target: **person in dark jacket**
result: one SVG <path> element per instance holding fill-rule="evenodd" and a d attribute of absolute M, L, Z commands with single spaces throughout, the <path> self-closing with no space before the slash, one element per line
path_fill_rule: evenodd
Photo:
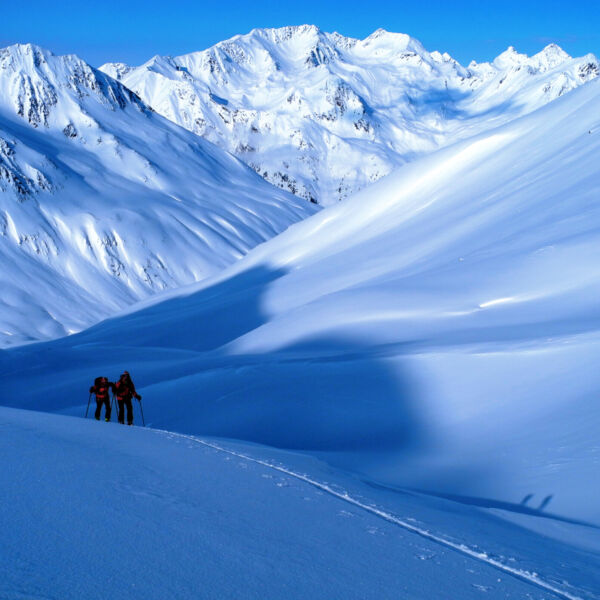
<path fill-rule="evenodd" d="M 90 394 L 95 393 L 97 406 L 95 413 L 95 419 L 100 420 L 102 405 L 105 405 L 105 421 L 109 423 L 111 416 L 111 406 L 109 398 L 109 390 L 115 390 L 115 384 L 111 382 L 105 377 L 99 377 L 95 379 L 94 385 L 90 387 Z"/>
<path fill-rule="evenodd" d="M 119 423 L 124 424 L 124 418 L 125 406 L 127 409 L 127 425 L 133 425 L 133 416 L 132 399 L 134 396 L 137 400 L 141 400 L 141 396 L 137 392 L 128 371 L 124 371 L 120 378 L 116 383 L 114 389 L 117 397 L 118 409 L 118 419 Z"/>

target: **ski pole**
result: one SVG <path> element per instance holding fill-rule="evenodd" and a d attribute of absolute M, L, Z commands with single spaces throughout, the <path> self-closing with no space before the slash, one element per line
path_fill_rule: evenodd
<path fill-rule="evenodd" d="M 89 406 L 91 401 L 92 393 L 90 392 L 87 406 L 85 416 L 86 419 L 88 415 Z"/>
<path fill-rule="evenodd" d="M 141 399 L 137 400 L 139 401 L 140 408 L 142 419 L 143 426 L 145 427 L 145 424 L 143 412 L 142 403 Z"/>

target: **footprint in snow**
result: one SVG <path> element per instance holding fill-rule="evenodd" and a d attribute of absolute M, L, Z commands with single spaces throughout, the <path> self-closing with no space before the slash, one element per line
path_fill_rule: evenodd
<path fill-rule="evenodd" d="M 347 518 L 351 518 L 357 515 L 354 513 L 344 510 L 342 510 L 338 512 L 338 516 L 341 516 Z"/>
<path fill-rule="evenodd" d="M 418 554 L 416 556 L 417 559 L 425 561 L 426 560 L 430 560 L 434 558 L 435 558 L 436 554 L 434 553 L 424 553 L 426 552 Z"/>
<path fill-rule="evenodd" d="M 484 592 L 489 592 L 492 588 L 491 586 L 487 586 L 478 584 L 472 584 L 473 587 L 478 590 Z"/>

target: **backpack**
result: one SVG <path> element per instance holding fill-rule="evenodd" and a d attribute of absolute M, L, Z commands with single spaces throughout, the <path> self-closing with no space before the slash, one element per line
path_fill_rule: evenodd
<path fill-rule="evenodd" d="M 132 383 L 130 378 L 124 379 L 126 380 L 119 379 L 115 385 L 116 389 L 117 397 L 120 399 L 127 399 L 133 397 L 133 388 Z"/>
<path fill-rule="evenodd" d="M 103 398 L 108 397 L 109 393 L 110 386 L 110 382 L 106 381 L 106 383 L 103 382 L 104 377 L 97 377 L 94 381 L 94 390 L 97 398 L 99 397 Z"/>

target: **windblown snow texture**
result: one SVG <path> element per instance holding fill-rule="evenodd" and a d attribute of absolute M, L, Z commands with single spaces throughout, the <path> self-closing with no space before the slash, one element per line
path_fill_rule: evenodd
<path fill-rule="evenodd" d="M 531 58 L 510 48 L 490 63 L 461 65 L 446 53 L 428 52 L 419 41 L 407 35 L 378 30 L 363 40 L 323 32 L 313 25 L 255 30 L 246 35 L 238 35 L 203 51 L 175 57 L 156 56 L 137 68 L 120 63 L 103 65 L 100 69 L 124 83 L 160 114 L 237 155 L 270 182 L 297 195 L 327 205 L 350 196 L 414 158 L 534 110 L 598 76 L 600 66 L 593 54 L 574 59 L 553 43 Z"/>
<path fill-rule="evenodd" d="M 315 211 L 306 202 L 270 186 L 237 159 L 153 112 L 133 92 L 74 56 L 58 56 L 32 45 L 17 45 L 0 50 L 0 287 L 0 347 L 56 337 L 77 331 L 156 291 L 200 280 L 229 265 L 255 246 Z"/>

